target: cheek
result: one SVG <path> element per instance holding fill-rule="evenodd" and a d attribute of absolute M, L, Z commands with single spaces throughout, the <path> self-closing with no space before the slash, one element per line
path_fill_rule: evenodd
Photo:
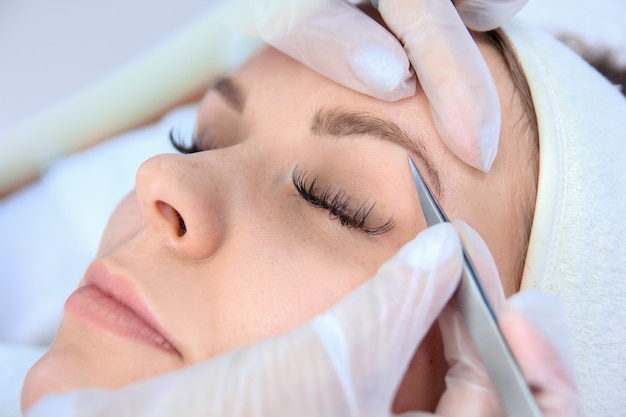
<path fill-rule="evenodd" d="M 332 306 L 371 276 L 359 271 L 358 267 L 347 268 L 344 263 L 339 263 L 334 259 L 312 250 L 303 252 L 293 251 L 273 261 L 269 256 L 260 262 L 259 269 L 254 273 L 244 272 L 240 285 L 229 286 L 229 290 L 239 295 L 239 302 L 232 313 L 244 316 L 240 324 L 253 329 L 265 329 L 266 334 L 274 334 L 286 331 L 323 312 Z M 253 283 L 247 279 L 251 276 L 258 278 Z M 259 315 L 260 310 L 263 314 Z"/>
<path fill-rule="evenodd" d="M 143 218 L 135 192 L 133 191 L 126 196 L 118 205 L 109 220 L 102 236 L 97 255 L 99 257 L 111 252 L 122 243 L 128 240 L 137 234 L 141 228 L 143 223 Z"/>
<path fill-rule="evenodd" d="M 211 310 L 205 316 L 218 316 L 219 328 L 207 333 L 213 335 L 224 332 L 222 350 L 251 343 L 259 339 L 280 334 L 290 330 L 324 312 L 373 275 L 376 269 L 363 268 L 359 263 L 364 263 L 344 247 L 343 251 L 330 248 L 320 248 L 311 241 L 303 242 L 296 239 L 283 239 L 279 242 L 272 239 L 261 240 L 258 238 L 245 250 L 232 251 L 233 258 L 222 259 L 224 268 L 219 268 L 228 278 L 228 282 L 213 280 L 205 292 L 205 299 L 210 298 L 212 302 L 206 304 Z M 241 261 L 241 253 L 248 253 L 245 263 Z M 220 293 L 220 297 L 212 297 L 216 293 Z"/>
<path fill-rule="evenodd" d="M 414 410 L 427 410 L 433 412 L 436 408 L 438 402 L 446 388 L 445 377 L 448 367 L 443 351 L 443 345 L 438 325 L 434 324 L 422 342 L 413 356 L 394 399 L 392 410 L 396 415 Z"/>

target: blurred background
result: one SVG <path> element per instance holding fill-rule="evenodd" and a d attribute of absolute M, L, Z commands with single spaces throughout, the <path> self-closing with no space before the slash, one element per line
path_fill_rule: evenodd
<path fill-rule="evenodd" d="M 151 48 L 169 38 L 202 13 L 215 1 L 209 0 L 101 0 L 90 1 L 70 0 L 0 0 L 0 131 L 26 117 L 44 109 L 97 81 L 137 58 Z"/>

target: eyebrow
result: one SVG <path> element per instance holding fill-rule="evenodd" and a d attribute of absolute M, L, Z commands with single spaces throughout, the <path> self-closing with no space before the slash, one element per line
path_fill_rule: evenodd
<path fill-rule="evenodd" d="M 354 111 L 341 108 L 334 108 L 330 109 L 319 109 L 312 118 L 310 130 L 313 134 L 334 136 L 338 137 L 345 136 L 356 136 L 369 135 L 401 146 L 408 150 L 411 154 L 423 162 L 432 183 L 432 187 L 438 196 L 441 196 L 441 185 L 439 172 L 431 162 L 430 157 L 426 149 L 419 141 L 415 140 L 403 129 L 393 121 L 381 118 L 370 113 Z"/>
<path fill-rule="evenodd" d="M 245 96 L 241 87 L 230 77 L 225 76 L 220 78 L 212 85 L 211 90 L 218 92 L 224 99 L 229 106 L 238 113 L 242 113 L 244 109 L 246 100 Z"/>

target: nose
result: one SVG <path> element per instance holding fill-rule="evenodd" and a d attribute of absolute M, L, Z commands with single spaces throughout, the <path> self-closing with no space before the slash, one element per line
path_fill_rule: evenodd
<path fill-rule="evenodd" d="M 185 257 L 193 259 L 203 259 L 209 257 L 217 250 L 224 236 L 227 212 L 224 208 L 224 181 L 211 173 L 218 170 L 208 170 L 205 163 L 194 155 L 185 155 L 167 154 L 154 157 L 141 164 L 136 177 L 136 192 L 144 219 L 144 229 L 162 242 Z"/>

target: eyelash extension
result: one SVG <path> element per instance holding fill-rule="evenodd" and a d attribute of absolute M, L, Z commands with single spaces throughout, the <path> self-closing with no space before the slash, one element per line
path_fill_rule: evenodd
<path fill-rule="evenodd" d="M 169 133 L 169 138 L 170 142 L 175 149 L 179 152 L 183 154 L 191 154 L 196 153 L 202 151 L 197 145 L 197 139 L 195 134 L 192 135 L 190 145 L 188 141 L 183 139 L 174 132 L 174 128 L 172 128 Z"/>
<path fill-rule="evenodd" d="M 375 203 L 370 205 L 364 203 L 355 209 L 351 207 L 352 196 L 347 195 L 343 190 L 334 191 L 328 186 L 319 191 L 317 185 L 317 176 L 309 182 L 308 175 L 302 171 L 299 167 L 296 167 L 292 174 L 292 181 L 299 195 L 312 206 L 327 210 L 331 219 L 339 221 L 342 226 L 355 229 L 360 230 L 370 235 L 381 235 L 392 229 L 395 223 L 393 217 L 386 221 L 382 226 L 372 227 L 366 225 L 366 221 L 374 208 Z"/>

